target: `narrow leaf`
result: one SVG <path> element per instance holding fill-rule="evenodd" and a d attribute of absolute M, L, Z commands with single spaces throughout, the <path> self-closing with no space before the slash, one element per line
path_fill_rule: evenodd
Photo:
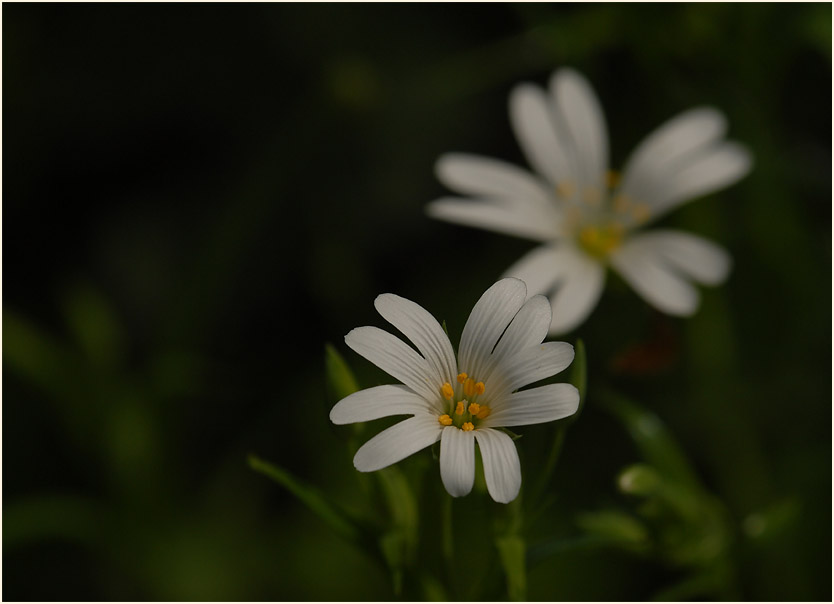
<path fill-rule="evenodd" d="M 525 542 L 521 537 L 513 535 L 496 538 L 495 542 L 499 553 L 500 560 L 506 576 L 508 596 L 511 601 L 524 601 L 526 597 L 526 577 Z"/>
<path fill-rule="evenodd" d="M 327 343 L 325 347 L 325 361 L 327 381 L 330 392 L 335 400 L 340 400 L 360 389 L 352 372 L 343 357 L 332 344 Z"/>
<path fill-rule="evenodd" d="M 323 520 L 339 535 L 349 541 L 356 543 L 361 541 L 363 537 L 358 526 L 349 519 L 344 512 L 334 507 L 323 494 L 313 487 L 303 483 L 281 468 L 250 454 L 248 458 L 248 464 L 254 470 L 269 477 L 292 493 L 312 511 Z"/>

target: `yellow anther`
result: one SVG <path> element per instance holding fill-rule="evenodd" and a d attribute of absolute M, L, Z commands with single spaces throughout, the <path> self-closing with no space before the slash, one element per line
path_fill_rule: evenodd
<path fill-rule="evenodd" d="M 482 382 L 477 382 L 475 385 L 475 390 L 476 394 L 480 395 L 484 393 L 485 391 L 485 384 Z"/>
<path fill-rule="evenodd" d="M 450 426 L 453 422 L 452 418 L 447 414 L 446 414 L 439 416 L 439 423 L 445 426 Z"/>
<path fill-rule="evenodd" d="M 582 229 L 579 235 L 579 242 L 587 253 L 599 259 L 604 259 L 613 251 L 621 245 L 625 230 L 621 223 L 611 223 L 603 227 L 591 226 Z"/>
<path fill-rule="evenodd" d="M 650 208 L 647 204 L 643 203 L 639 203 L 633 205 L 631 209 L 632 216 L 637 223 L 642 223 L 648 220 L 651 214 Z"/>
<path fill-rule="evenodd" d="M 475 381 L 471 378 L 467 377 L 463 384 L 463 389 L 464 395 L 468 397 L 472 397 L 476 392 L 475 387 Z"/>
<path fill-rule="evenodd" d="M 572 183 L 568 181 L 564 181 L 556 184 L 556 191 L 558 195 L 564 198 L 569 198 L 573 195 L 574 187 Z"/>
<path fill-rule="evenodd" d="M 468 376 L 467 373 L 463 372 L 459 374 L 458 373 L 457 380 L 460 384 L 464 383 Z"/>
<path fill-rule="evenodd" d="M 459 401 L 456 406 L 455 413 L 458 415 L 463 415 L 465 411 L 465 401 Z"/>
<path fill-rule="evenodd" d="M 629 209 L 631 205 L 627 196 L 623 194 L 615 196 L 612 200 L 612 205 L 615 212 L 620 213 L 626 213 Z"/>
<path fill-rule="evenodd" d="M 475 414 L 478 419 L 484 419 L 490 415 L 491 411 L 489 407 L 485 406 L 482 405 L 477 413 Z"/>
<path fill-rule="evenodd" d="M 476 416 L 479 413 L 480 409 L 480 405 L 477 403 L 471 403 L 468 408 L 469 413 Z"/>
<path fill-rule="evenodd" d="M 595 206 L 599 203 L 600 199 L 600 191 L 594 187 L 586 187 L 583 192 L 583 200 L 586 204 L 590 205 Z"/>
<path fill-rule="evenodd" d="M 620 172 L 608 170 L 606 174 L 606 180 L 608 188 L 611 189 L 615 188 L 620 183 L 621 177 Z"/>
<path fill-rule="evenodd" d="M 473 423 L 469 422 L 465 422 L 460 428 L 464 431 L 470 431 L 474 430 L 474 426 Z"/>
<path fill-rule="evenodd" d="M 454 389 L 452 387 L 450 383 L 447 382 L 443 384 L 441 390 L 442 394 L 445 399 L 449 400 L 453 397 L 454 393 Z"/>

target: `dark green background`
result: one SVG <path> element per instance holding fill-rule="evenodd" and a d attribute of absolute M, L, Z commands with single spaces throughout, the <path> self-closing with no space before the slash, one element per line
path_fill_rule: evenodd
<path fill-rule="evenodd" d="M 551 70 L 570 65 L 589 77 L 607 114 L 614 166 L 620 165 L 641 136 L 681 110 L 708 103 L 728 115 L 731 137 L 748 145 L 756 158 L 753 172 L 739 184 L 674 212 L 663 224 L 697 231 L 729 248 L 735 267 L 725 287 L 705 291 L 701 311 L 689 321 L 659 316 L 616 279 L 590 320 L 565 340 L 584 339 L 589 353 L 590 390 L 583 416 L 571 429 L 552 487 L 558 499 L 539 529 L 557 535 L 572 535 L 580 512 L 632 505 L 614 486 L 618 471 L 641 458 L 620 424 L 593 403 L 595 385 L 618 389 L 657 414 L 677 437 L 706 487 L 724 504 L 737 534 L 732 549 L 738 598 L 760 600 L 831 600 L 831 6 L 796 4 L 439 5 L 9 4 L 3 5 L 3 599 L 321 600 L 390 599 L 387 575 L 339 540 L 294 498 L 245 465 L 249 451 L 280 464 L 337 500 L 355 504 L 356 477 L 343 443 L 346 429 L 330 426 L 323 367 L 323 344 L 333 341 L 366 386 L 389 380 L 344 346 L 342 336 L 357 325 L 383 325 L 371 301 L 388 290 L 413 299 L 447 322 L 455 341 L 476 299 L 531 243 L 428 220 L 422 208 L 445 192 L 433 176 L 433 162 L 444 151 L 469 151 L 523 163 L 507 119 L 507 93 L 521 80 L 544 84 Z M 679 577 L 661 560 L 598 549 L 552 557 L 529 576 L 529 599 L 648 599 Z M 766 539 L 746 539 L 742 526 L 750 514 L 789 509 L 782 526 Z M 535 445 L 548 434 L 536 426 L 520 442 L 525 472 L 536 472 Z M 632 344 L 656 351 L 638 368 Z"/>

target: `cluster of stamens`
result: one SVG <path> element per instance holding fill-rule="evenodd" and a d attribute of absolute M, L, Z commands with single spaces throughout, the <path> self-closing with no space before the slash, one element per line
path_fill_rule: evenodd
<path fill-rule="evenodd" d="M 556 191 L 559 196 L 575 203 L 567 208 L 568 229 L 574 233 L 577 241 L 585 252 L 602 261 L 621 245 L 627 229 L 644 224 L 649 218 L 651 213 L 648 205 L 631 199 L 623 193 L 614 194 L 619 185 L 620 177 L 616 172 L 607 172 L 607 191 L 603 192 L 594 187 L 586 187 L 577 199 L 573 197 L 575 189 L 572 183 L 565 181 L 557 184 Z M 604 207 L 604 199 L 610 199 L 609 207 Z"/>
<path fill-rule="evenodd" d="M 439 416 L 438 421 L 445 426 L 454 426 L 464 431 L 474 430 L 477 423 L 487 417 L 490 413 L 489 407 L 478 403 L 477 398 L 485 392 L 485 384 L 470 377 L 465 373 L 460 373 L 457 377 L 457 381 L 461 386 L 457 389 L 448 382 L 444 383 L 441 388 L 441 394 L 447 402 L 448 413 Z"/>

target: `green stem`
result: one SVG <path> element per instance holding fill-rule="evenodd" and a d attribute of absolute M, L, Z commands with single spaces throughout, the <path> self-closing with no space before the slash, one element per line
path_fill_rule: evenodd
<path fill-rule="evenodd" d="M 442 549 L 444 558 L 446 562 L 447 568 L 452 568 L 454 557 L 454 547 L 452 513 L 452 498 L 444 493 L 444 499 L 442 507 Z"/>
<path fill-rule="evenodd" d="M 562 450 L 566 434 L 566 426 L 563 425 L 558 428 L 553 440 L 544 468 L 534 489 L 534 496 L 531 501 L 540 501 L 555 468 Z"/>

